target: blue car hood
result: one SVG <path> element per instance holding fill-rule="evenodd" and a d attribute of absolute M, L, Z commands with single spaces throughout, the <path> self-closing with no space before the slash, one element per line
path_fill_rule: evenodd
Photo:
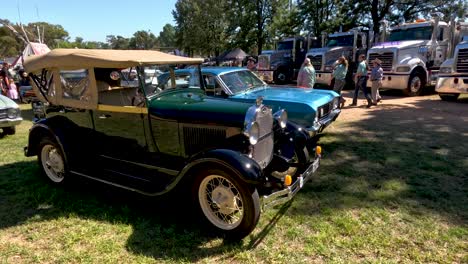
<path fill-rule="evenodd" d="M 258 96 L 263 96 L 264 100 L 264 104 L 272 108 L 274 112 L 282 109 L 286 109 L 290 120 L 304 126 L 311 126 L 313 122 L 318 107 L 331 102 L 334 98 L 339 96 L 336 92 L 327 90 L 312 89 L 308 89 L 293 87 L 273 87 L 265 86 L 263 87 L 245 91 L 247 92 L 237 94 L 230 97 L 232 100 L 236 100 L 244 102 L 254 103 Z"/>

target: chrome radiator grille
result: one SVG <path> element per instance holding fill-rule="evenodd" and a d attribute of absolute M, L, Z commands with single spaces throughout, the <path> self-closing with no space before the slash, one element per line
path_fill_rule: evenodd
<path fill-rule="evenodd" d="M 318 71 L 316 70 L 321 70 L 322 64 L 322 55 L 310 56 L 312 55 L 308 56 L 311 61 L 312 65 L 313 65 L 315 70 Z"/>
<path fill-rule="evenodd" d="M 317 111 L 317 115 L 318 119 L 320 119 L 327 116 L 331 111 L 333 108 L 333 102 L 329 102 L 329 103 L 323 105 L 319 107 L 318 107 Z"/>
<path fill-rule="evenodd" d="M 183 128 L 184 142 L 185 152 L 187 155 L 191 155 L 195 154 L 204 149 L 216 146 L 218 146 L 224 142 L 226 138 L 226 133 L 225 129 L 215 128 L 208 128 L 198 127 L 184 126 Z"/>
<path fill-rule="evenodd" d="M 7 109 L 0 109 L 0 118 L 2 119 L 7 118 Z"/>
<path fill-rule="evenodd" d="M 459 72 L 468 72 L 468 49 L 460 49 L 458 52 L 456 66 L 456 71 Z"/>
<path fill-rule="evenodd" d="M 270 162 L 273 156 L 273 134 L 272 130 L 273 124 L 273 119 L 271 109 L 264 106 L 262 106 L 260 111 L 258 111 L 255 120 L 258 124 L 260 129 L 260 134 L 259 141 L 253 147 L 252 154 L 252 158 L 259 163 L 262 168 L 265 168 Z"/>
<path fill-rule="evenodd" d="M 386 52 L 382 54 L 374 53 L 370 53 L 369 56 L 368 61 L 371 66 L 372 61 L 377 58 L 381 60 L 382 61 L 382 65 L 381 66 L 384 71 L 391 71 L 392 69 L 393 60 L 394 54 L 391 52 Z"/>
<path fill-rule="evenodd" d="M 259 57 L 258 55 L 258 60 L 257 69 L 260 70 L 269 70 L 270 68 L 270 55 L 260 55 Z"/>

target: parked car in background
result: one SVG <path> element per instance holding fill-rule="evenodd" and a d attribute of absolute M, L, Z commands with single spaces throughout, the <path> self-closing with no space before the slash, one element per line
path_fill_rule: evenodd
<path fill-rule="evenodd" d="M 33 104 L 39 119 L 30 130 L 29 141 L 25 149 L 25 156 L 37 156 L 42 173 L 53 183 L 58 185 L 66 183 L 72 176 L 80 176 L 150 196 L 164 195 L 182 187 L 181 199 L 185 199 L 186 206 L 182 210 L 194 208 L 209 226 L 231 239 L 242 239 L 254 229 L 260 217 L 261 209 L 284 203 L 292 199 L 319 167 L 321 147 L 307 145 L 308 135 L 288 121 L 286 111 L 276 108 L 274 112 L 262 103 L 261 97 L 254 103 L 238 102 L 206 95 L 203 89 L 186 86 L 182 77 L 177 79 L 174 70 L 176 65 L 187 64 L 198 65 L 203 61 L 149 50 L 102 50 L 56 49 L 46 54 L 26 59 L 24 66 L 33 81 L 33 89 L 43 104 Z M 154 73 L 146 69 L 170 69 L 165 85 L 153 81 Z M 126 78 L 139 81 L 127 83 Z"/>
<path fill-rule="evenodd" d="M 205 67 L 201 69 L 207 94 L 240 102 L 254 103 L 259 96 L 262 96 L 264 104 L 270 107 L 275 111 L 282 109 L 287 109 L 289 120 L 304 128 L 309 134 L 312 137 L 321 132 L 337 118 L 341 112 L 339 104 L 339 95 L 333 91 L 317 89 L 307 89 L 295 87 L 272 87 L 265 83 L 252 72 L 244 68 L 232 67 Z M 200 82 L 195 69 L 183 69 L 175 71 L 176 82 L 178 87 L 200 87 Z M 162 88 L 168 85 L 170 73 L 160 75 L 158 82 Z"/>
<path fill-rule="evenodd" d="M 19 107 L 14 101 L 7 97 L 0 94 L 0 127 L 4 134 L 8 134 L 10 135 L 15 134 L 16 130 L 16 126 L 20 124 L 22 120 L 21 116 L 21 112 Z"/>

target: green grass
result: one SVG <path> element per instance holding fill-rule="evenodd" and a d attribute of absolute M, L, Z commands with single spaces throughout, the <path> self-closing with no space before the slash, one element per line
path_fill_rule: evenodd
<path fill-rule="evenodd" d="M 259 224 L 251 236 L 236 244 L 225 243 L 222 239 L 206 235 L 194 220 L 184 214 L 183 204 L 173 209 L 171 201 L 150 199 L 84 180 L 66 188 L 54 188 L 40 176 L 36 158 L 25 158 L 22 149 L 26 144 L 31 115 L 29 107 L 23 105 L 25 121 L 17 128 L 17 134 L 0 138 L 0 263 L 133 263 L 329 263 L 395 263 L 400 262 L 468 263 L 468 139 L 468 104 L 460 104 L 462 114 L 449 119 L 439 118 L 439 113 L 420 104 L 416 108 L 427 109 L 420 112 L 407 107 L 374 110 L 360 121 L 336 121 L 319 140 L 324 152 L 322 164 L 316 177 L 302 189 L 291 204 L 265 212 L 262 216 Z"/>

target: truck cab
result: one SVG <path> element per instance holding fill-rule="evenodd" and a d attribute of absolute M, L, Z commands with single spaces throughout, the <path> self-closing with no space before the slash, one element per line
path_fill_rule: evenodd
<path fill-rule="evenodd" d="M 258 59 L 257 70 L 262 79 L 267 82 L 274 82 L 278 84 L 284 84 L 293 80 L 296 80 L 298 73 L 305 58 L 306 52 L 309 47 L 317 44 L 312 38 L 308 37 L 297 36 L 283 39 L 276 44 L 276 49 L 268 54 L 261 54 Z"/>
<path fill-rule="evenodd" d="M 333 68 L 336 61 L 340 56 L 345 56 L 349 62 L 349 66 L 347 78 L 347 84 L 353 84 L 352 77 L 357 68 L 357 59 L 360 54 L 366 54 L 368 43 L 368 31 L 362 31 L 358 29 L 354 29 L 347 32 L 337 32 L 327 35 L 323 33 L 322 38 L 323 48 L 313 48 L 309 50 L 306 56 L 310 59 L 316 71 L 316 84 L 327 86 L 331 84 Z"/>
<path fill-rule="evenodd" d="M 450 31 L 449 24 L 445 22 L 440 22 L 436 16 L 433 20 L 428 21 L 421 19 L 411 23 L 404 23 L 390 28 L 388 33 L 384 22 L 384 27 L 381 42 L 369 49 L 367 56 L 369 62 L 377 58 L 381 60 L 384 73 L 384 77 L 382 83 L 382 88 L 395 89 L 403 90 L 404 94 L 410 96 L 414 96 L 421 95 L 425 87 L 435 85 L 441 64 L 447 57 L 449 42 Z M 368 86 L 371 85 L 369 80 Z"/>

